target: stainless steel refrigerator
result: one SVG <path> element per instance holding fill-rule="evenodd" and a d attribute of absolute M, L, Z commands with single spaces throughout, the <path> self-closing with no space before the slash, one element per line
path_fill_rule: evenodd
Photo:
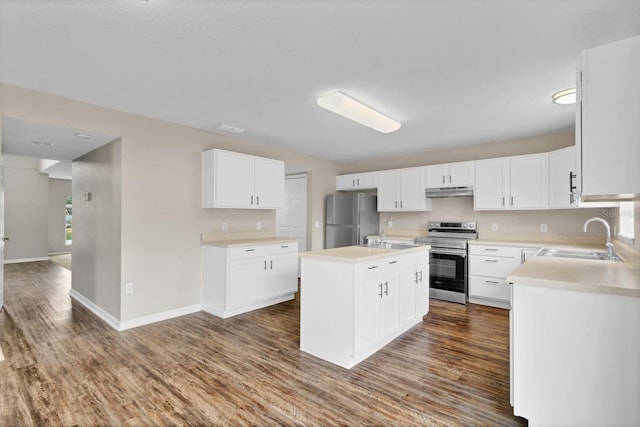
<path fill-rule="evenodd" d="M 326 196 L 326 210 L 325 249 L 364 244 L 367 236 L 379 234 L 379 214 L 377 210 L 377 197 L 363 193 L 356 193 L 347 192 L 334 194 Z"/>

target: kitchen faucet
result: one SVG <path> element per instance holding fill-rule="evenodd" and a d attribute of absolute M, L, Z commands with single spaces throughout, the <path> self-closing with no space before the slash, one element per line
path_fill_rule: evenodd
<path fill-rule="evenodd" d="M 587 233 L 587 227 L 590 222 L 594 221 L 601 222 L 605 226 L 607 234 L 607 241 L 606 245 L 607 249 L 607 256 L 610 260 L 614 255 L 614 246 L 611 242 L 610 227 L 606 221 L 601 218 L 597 217 L 592 217 L 585 222 L 583 228 L 583 232 Z"/>

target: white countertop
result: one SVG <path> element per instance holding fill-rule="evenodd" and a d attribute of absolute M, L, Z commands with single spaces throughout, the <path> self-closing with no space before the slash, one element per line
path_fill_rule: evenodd
<path fill-rule="evenodd" d="M 419 246 L 403 249 L 387 249 L 364 246 L 348 246 L 343 247 L 314 251 L 304 252 L 300 254 L 300 258 L 312 258 L 347 263 L 357 263 L 401 255 L 424 252 L 427 257 L 429 246 Z"/>
<path fill-rule="evenodd" d="M 271 244 L 290 243 L 297 243 L 299 239 L 284 238 L 270 237 L 265 238 L 258 238 L 236 239 L 224 240 L 210 241 L 202 242 L 201 244 L 206 246 L 227 247 L 229 248 L 234 247 L 248 246 L 263 245 Z"/>

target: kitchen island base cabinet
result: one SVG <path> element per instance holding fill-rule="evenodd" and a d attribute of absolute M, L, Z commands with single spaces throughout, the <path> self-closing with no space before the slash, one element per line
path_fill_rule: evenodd
<path fill-rule="evenodd" d="M 287 243 L 285 244 L 276 244 L 232 247 L 202 246 L 203 277 L 202 309 L 221 318 L 225 318 L 293 299 L 298 289 L 298 243 Z"/>
<path fill-rule="evenodd" d="M 399 251 L 398 256 L 360 263 L 339 262 L 314 258 L 302 258 L 300 341 L 300 350 L 345 368 L 349 369 L 361 362 L 422 320 L 428 311 L 428 250 L 411 253 L 403 256 Z"/>
<path fill-rule="evenodd" d="M 512 365 L 511 385 L 514 414 L 529 419 L 529 425 L 624 426 L 638 425 L 640 418 L 640 341 L 638 333 L 640 322 L 640 298 L 515 284 L 512 287 L 511 335 Z"/>

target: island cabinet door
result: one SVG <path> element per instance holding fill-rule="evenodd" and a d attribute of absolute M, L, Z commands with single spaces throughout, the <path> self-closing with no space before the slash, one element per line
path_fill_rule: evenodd
<path fill-rule="evenodd" d="M 356 339 L 356 356 L 370 351 L 377 348 L 377 343 L 379 340 L 380 303 L 381 299 L 383 282 L 379 276 L 375 278 L 365 281 L 360 284 L 358 288 L 357 322 L 356 326 L 357 330 Z"/>
<path fill-rule="evenodd" d="M 382 283 L 381 312 L 379 315 L 381 318 L 381 328 L 382 338 L 386 338 L 393 335 L 394 337 L 400 326 L 400 293 L 399 278 L 397 274 L 393 276 L 385 277 Z"/>
<path fill-rule="evenodd" d="M 267 263 L 266 258 L 255 258 L 239 261 L 234 261 L 229 263 L 228 304 L 229 308 L 233 308 L 253 303 L 264 299 L 267 276 Z"/>

